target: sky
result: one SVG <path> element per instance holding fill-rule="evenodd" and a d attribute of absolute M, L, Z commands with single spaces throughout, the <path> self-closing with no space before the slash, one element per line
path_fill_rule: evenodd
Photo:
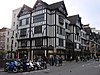
<path fill-rule="evenodd" d="M 100 0 L 63 0 L 65 4 L 68 14 L 68 16 L 79 14 L 81 18 L 83 24 L 90 24 L 90 27 L 94 27 L 98 30 L 100 30 L 100 24 L 99 26 L 100 20 Z M 13 10 L 23 6 L 25 4 L 31 7 L 33 7 L 36 1 L 37 0 L 2 0 L 0 3 L 0 29 L 3 27 L 11 28 L 12 16 L 12 12 Z M 61 1 L 62 0 L 42 0 L 45 2 L 49 4 L 50 4 Z"/>

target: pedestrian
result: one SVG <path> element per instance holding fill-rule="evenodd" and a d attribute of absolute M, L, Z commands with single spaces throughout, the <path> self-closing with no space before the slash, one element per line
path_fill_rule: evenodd
<path fill-rule="evenodd" d="M 81 55 L 80 58 L 81 62 L 83 59 L 83 57 Z"/>
<path fill-rule="evenodd" d="M 24 70 L 25 71 L 27 71 L 27 65 L 26 67 L 27 60 L 27 56 L 25 54 L 24 57 L 22 59 Z"/>
<path fill-rule="evenodd" d="M 62 66 L 62 57 L 60 55 L 59 60 L 59 66 Z"/>
<path fill-rule="evenodd" d="M 54 66 L 54 56 L 51 56 L 50 59 L 50 65 L 53 66 Z"/>
<path fill-rule="evenodd" d="M 58 61 L 58 57 L 56 56 L 54 56 L 54 65 L 57 66 Z"/>
<path fill-rule="evenodd" d="M 78 62 L 78 56 L 76 56 L 76 62 Z"/>

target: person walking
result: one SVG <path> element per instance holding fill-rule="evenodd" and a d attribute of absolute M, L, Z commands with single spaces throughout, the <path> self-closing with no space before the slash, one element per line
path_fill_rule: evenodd
<path fill-rule="evenodd" d="M 60 55 L 59 60 L 59 66 L 62 66 L 62 57 Z"/>
<path fill-rule="evenodd" d="M 53 66 L 54 66 L 54 57 L 52 55 L 50 58 L 50 65 Z"/>
<path fill-rule="evenodd" d="M 58 57 L 56 56 L 54 56 L 54 65 L 57 66 L 58 61 Z"/>
<path fill-rule="evenodd" d="M 76 56 L 76 62 L 78 62 L 78 56 Z"/>

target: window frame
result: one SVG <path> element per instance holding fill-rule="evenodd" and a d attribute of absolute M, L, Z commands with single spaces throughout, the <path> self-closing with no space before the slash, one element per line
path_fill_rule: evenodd
<path fill-rule="evenodd" d="M 26 18 L 26 25 L 30 24 L 29 23 L 29 18 Z"/>
<path fill-rule="evenodd" d="M 59 46 L 64 47 L 64 40 L 60 38 L 59 39 Z"/>
<path fill-rule="evenodd" d="M 26 40 L 22 40 L 21 43 L 21 47 L 26 47 L 27 45 L 27 41 Z"/>
<path fill-rule="evenodd" d="M 41 22 L 44 21 L 45 15 L 44 13 L 41 14 L 33 16 L 33 23 Z"/>
<path fill-rule="evenodd" d="M 42 33 L 42 25 L 41 26 L 36 26 L 34 27 L 34 34 L 39 34 L 39 33 Z M 40 28 L 40 29 L 39 29 Z M 38 30 L 38 31 L 37 30 Z M 40 31 L 39 30 L 40 30 Z"/>
<path fill-rule="evenodd" d="M 25 27 L 24 29 L 20 29 L 20 37 L 25 37 L 26 35 L 27 29 Z"/>
<path fill-rule="evenodd" d="M 36 38 L 35 41 L 35 46 L 38 47 L 39 47 L 43 46 L 43 39 L 41 38 Z"/>
<path fill-rule="evenodd" d="M 59 22 L 62 26 L 64 24 L 64 20 L 63 16 L 59 15 Z"/>

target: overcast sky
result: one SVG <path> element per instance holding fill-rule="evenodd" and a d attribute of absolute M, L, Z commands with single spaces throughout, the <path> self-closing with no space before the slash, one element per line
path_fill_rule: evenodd
<path fill-rule="evenodd" d="M 100 0 L 64 0 L 64 2 L 66 6 L 67 12 L 68 10 L 68 15 L 71 16 L 69 15 L 74 15 L 79 14 L 82 19 L 82 23 L 85 24 L 90 24 L 90 27 L 94 27 L 99 30 L 100 30 Z M 37 0 L 2 0 L 0 3 L 0 28 L 4 27 L 11 28 L 12 16 L 12 10 L 13 10 L 15 9 L 23 6 L 23 4 L 25 4 L 31 7 L 33 7 L 36 1 Z M 49 4 L 54 3 L 62 0 L 42 0 L 45 2 Z"/>

